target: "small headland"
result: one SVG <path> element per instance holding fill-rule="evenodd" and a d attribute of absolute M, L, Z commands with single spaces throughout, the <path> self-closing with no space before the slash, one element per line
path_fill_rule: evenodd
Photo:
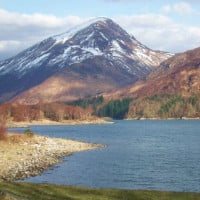
<path fill-rule="evenodd" d="M 69 155 L 76 152 L 85 151 L 97 148 L 103 147 L 103 145 L 82 142 L 70 140 L 46 137 L 33 134 L 30 130 L 24 133 L 26 134 L 9 133 L 2 139 L 0 141 L 0 181 L 13 181 L 22 179 L 28 177 L 37 175 L 49 167 L 57 163 L 62 161 L 62 157 Z"/>

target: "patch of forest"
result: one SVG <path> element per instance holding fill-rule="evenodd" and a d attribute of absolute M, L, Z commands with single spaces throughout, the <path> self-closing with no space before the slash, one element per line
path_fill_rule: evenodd
<path fill-rule="evenodd" d="M 200 97 L 198 96 L 194 96 L 186 97 L 176 94 L 159 94 L 161 95 L 156 95 L 148 97 L 141 99 L 142 98 L 134 99 L 130 105 L 129 110 L 127 117 L 130 118 L 162 118 L 160 119 L 176 118 L 180 119 L 185 117 L 190 118 L 199 118 L 200 116 Z"/>

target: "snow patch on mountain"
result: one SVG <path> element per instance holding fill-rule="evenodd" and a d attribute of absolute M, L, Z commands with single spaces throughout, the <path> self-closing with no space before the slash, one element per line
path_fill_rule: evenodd
<path fill-rule="evenodd" d="M 80 63 L 85 60 L 99 56 L 109 60 L 113 64 L 110 66 L 114 66 L 118 65 L 129 73 L 134 74 L 138 71 L 150 71 L 152 66 L 158 65 L 162 61 L 171 56 L 171 54 L 160 53 L 149 49 L 140 43 L 111 20 L 107 18 L 97 18 L 71 29 L 65 33 L 51 37 L 37 44 L 14 57 L 0 63 L 0 74 L 3 75 L 11 73 L 21 78 L 25 74 L 34 69 L 45 66 L 49 68 L 55 67 L 59 69 L 69 66 L 76 63 Z"/>
<path fill-rule="evenodd" d="M 100 17 L 98 18 L 92 19 L 80 25 L 76 26 L 72 28 L 66 32 L 58 35 L 53 36 L 52 38 L 56 40 L 55 44 L 61 43 L 62 44 L 63 44 L 68 40 L 75 36 L 79 32 L 88 27 L 92 24 L 94 23 L 101 22 L 107 23 L 105 22 L 110 19 L 104 17 Z M 92 36 L 90 35 L 89 37 L 88 35 L 88 39 Z"/>
<path fill-rule="evenodd" d="M 112 40 L 112 46 L 111 50 L 116 51 L 123 53 L 125 53 L 124 50 L 123 50 L 118 42 L 119 41 L 114 40 L 113 42 Z"/>
<path fill-rule="evenodd" d="M 44 54 L 39 57 L 38 57 L 31 62 L 28 62 L 24 68 L 23 63 L 24 62 L 21 63 L 22 67 L 18 69 L 21 73 L 23 70 L 28 70 L 28 69 L 38 65 L 51 54 L 49 53 L 46 54 Z"/>
<path fill-rule="evenodd" d="M 89 52 L 94 56 L 99 56 L 103 55 L 103 52 L 98 48 L 93 48 L 90 47 L 86 48 L 82 48 L 84 51 Z"/>

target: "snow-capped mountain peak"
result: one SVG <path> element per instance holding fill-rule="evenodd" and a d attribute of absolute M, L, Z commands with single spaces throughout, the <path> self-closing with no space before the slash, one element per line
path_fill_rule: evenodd
<path fill-rule="evenodd" d="M 168 56 L 170 55 L 161 53 L 157 56 L 158 52 L 153 51 L 149 49 L 137 41 L 134 37 L 130 35 L 117 24 L 110 19 L 104 17 L 93 19 L 81 25 L 75 27 L 62 34 L 51 37 L 39 43 L 19 54 L 13 59 L 9 59 L 4 62 L 0 62 L 0 73 L 5 74 L 12 72 L 13 74 L 18 72 L 18 76 L 22 76 L 34 68 L 40 67 L 44 62 L 50 68 L 56 65 L 60 68 L 77 63 L 79 63 L 87 59 L 92 58 L 96 56 L 102 56 L 113 59 L 122 59 L 122 57 L 129 59 L 134 59 L 134 60 L 150 67 L 157 65 Z M 129 69 L 129 73 L 133 70 Z M 118 62 L 124 62 L 123 60 Z"/>
<path fill-rule="evenodd" d="M 99 18 L 93 19 L 79 26 L 77 26 L 59 35 L 53 36 L 31 47 L 12 58 L 0 62 L 0 94 L 4 92 L 5 88 L 1 88 L 2 82 L 8 86 L 6 99 L 16 95 L 16 92 L 13 92 L 13 87 L 19 93 L 43 81 L 54 74 L 58 74 L 62 72 L 72 74 L 78 74 L 76 77 L 86 74 L 92 76 L 96 76 L 107 77 L 106 80 L 113 80 L 110 84 L 114 87 L 127 85 L 147 76 L 154 68 L 157 65 L 164 60 L 170 57 L 172 55 L 166 53 L 152 50 L 144 46 L 112 20 L 107 18 Z M 8 84 L 9 79 L 17 81 L 17 85 Z M 33 80 L 30 83 L 29 80 Z"/>
<path fill-rule="evenodd" d="M 68 40 L 72 38 L 74 36 L 80 31 L 84 29 L 89 27 L 92 24 L 96 24 L 98 26 L 99 23 L 106 23 L 109 19 L 110 21 L 110 19 L 103 17 L 97 17 L 99 18 L 92 19 L 80 25 L 78 25 L 72 28 L 66 32 L 64 33 L 53 36 L 53 39 L 57 40 L 56 41 L 56 43 L 64 43 Z"/>

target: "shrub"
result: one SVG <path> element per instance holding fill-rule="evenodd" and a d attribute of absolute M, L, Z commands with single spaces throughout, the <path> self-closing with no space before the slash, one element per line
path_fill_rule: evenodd
<path fill-rule="evenodd" d="M 28 129 L 24 131 L 24 134 L 28 137 L 33 137 L 34 135 L 34 133 L 29 129 Z"/>
<path fill-rule="evenodd" d="M 0 123 L 0 140 L 2 140 L 6 139 L 6 132 L 7 130 L 4 123 Z"/>

